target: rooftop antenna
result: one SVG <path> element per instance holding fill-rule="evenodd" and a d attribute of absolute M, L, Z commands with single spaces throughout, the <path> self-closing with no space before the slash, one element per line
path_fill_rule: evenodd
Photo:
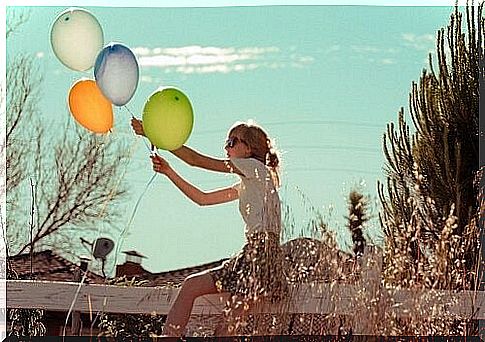
<path fill-rule="evenodd" d="M 80 238 L 83 245 L 89 245 L 91 254 L 97 259 L 101 259 L 102 263 L 102 272 L 104 277 L 106 278 L 105 272 L 104 267 L 105 269 L 105 263 L 107 255 L 112 251 L 114 247 L 114 243 L 111 239 L 107 238 L 97 238 L 94 242 L 90 242 L 81 237 Z"/>

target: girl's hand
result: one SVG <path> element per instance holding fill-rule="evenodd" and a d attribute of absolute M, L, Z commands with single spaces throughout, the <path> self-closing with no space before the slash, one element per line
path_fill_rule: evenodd
<path fill-rule="evenodd" d="M 153 166 L 153 170 L 158 173 L 167 174 L 171 169 L 171 168 L 168 162 L 157 154 L 150 156 Z"/>
<path fill-rule="evenodd" d="M 135 134 L 143 136 L 145 136 L 144 129 L 143 131 L 142 121 L 135 118 L 132 118 L 131 123 L 131 125 Z"/>

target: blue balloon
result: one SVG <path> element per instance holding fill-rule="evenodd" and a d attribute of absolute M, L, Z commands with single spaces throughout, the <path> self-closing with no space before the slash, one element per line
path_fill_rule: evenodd
<path fill-rule="evenodd" d="M 136 90 L 139 78 L 139 67 L 135 56 L 131 50 L 123 44 L 115 43 L 110 43 L 101 50 L 96 59 L 94 70 L 94 76 L 97 84 L 104 96 L 115 105 L 120 106 L 124 105 L 130 101 Z"/>

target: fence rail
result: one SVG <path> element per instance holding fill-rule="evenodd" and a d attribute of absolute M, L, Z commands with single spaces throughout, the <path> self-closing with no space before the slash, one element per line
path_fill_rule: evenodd
<path fill-rule="evenodd" d="M 6 302 L 8 308 L 38 308 L 55 311 L 68 311 L 77 293 L 73 310 L 84 312 L 145 313 L 167 314 L 170 307 L 178 292 L 178 288 L 150 287 L 125 287 L 110 285 L 82 284 L 71 282 L 60 282 L 25 280 L 6 280 L 7 297 Z M 384 290 L 380 299 L 396 316 L 408 317 L 419 309 L 421 314 L 441 315 L 445 312 L 462 317 L 485 319 L 485 292 L 465 291 L 459 292 L 430 290 L 416 291 L 405 289 Z M 284 308 L 288 313 L 312 313 L 327 314 L 332 312 L 353 313 L 358 305 L 364 305 L 366 298 L 370 298 L 364 286 L 356 285 L 333 285 L 326 283 L 301 284 L 292 295 L 292 305 Z M 192 314 L 219 314 L 228 296 L 222 295 L 208 295 L 197 298 Z M 260 312 L 281 312 L 281 307 L 277 304 L 261 306 Z"/>

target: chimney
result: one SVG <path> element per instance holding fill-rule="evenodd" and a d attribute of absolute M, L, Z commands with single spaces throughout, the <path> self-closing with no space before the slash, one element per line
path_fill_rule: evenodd
<path fill-rule="evenodd" d="M 142 258 L 147 258 L 136 251 L 123 251 L 124 254 L 126 254 L 126 259 L 124 264 L 118 265 L 116 267 L 116 277 L 125 276 L 129 277 L 142 275 L 150 273 L 141 266 Z"/>
<path fill-rule="evenodd" d="M 88 264 L 91 259 L 88 257 L 83 256 L 81 257 L 80 258 L 80 269 L 83 271 L 87 271 L 88 267 Z"/>

